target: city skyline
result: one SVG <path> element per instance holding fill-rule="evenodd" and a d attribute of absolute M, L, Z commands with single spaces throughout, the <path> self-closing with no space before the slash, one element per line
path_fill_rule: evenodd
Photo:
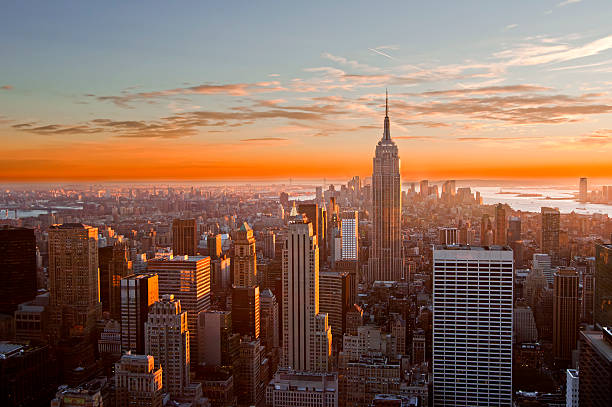
<path fill-rule="evenodd" d="M 244 4 L 232 10 L 194 2 L 179 8 L 154 2 L 147 11 L 136 5 L 101 7 L 63 2 L 35 7 L 11 3 L 6 9 L 7 20 L 0 33 L 14 40 L 1 48 L 6 61 L 0 83 L 0 130 L 4 147 L 0 155 L 0 182 L 163 180 L 223 180 L 309 178 L 340 178 L 369 173 L 373 143 L 381 137 L 379 119 L 384 108 L 384 87 L 390 87 L 389 106 L 396 143 L 404 160 L 401 179 L 497 179 L 604 178 L 612 172 L 608 158 L 612 142 L 610 84 L 612 36 L 608 23 L 612 9 L 607 1 L 556 1 L 535 4 L 486 6 L 479 3 L 447 4 L 444 8 L 399 2 L 386 5 L 383 14 L 377 5 L 362 3 L 324 5 L 325 9 L 311 5 L 272 6 Z M 371 15 L 381 15 L 372 25 Z"/>

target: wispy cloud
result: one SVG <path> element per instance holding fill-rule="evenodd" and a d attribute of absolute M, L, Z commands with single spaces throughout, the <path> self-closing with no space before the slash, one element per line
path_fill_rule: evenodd
<path fill-rule="evenodd" d="M 557 7 L 564 7 L 568 5 L 578 3 L 582 1 L 580 0 L 566 0 L 562 2 L 557 4 Z"/>
<path fill-rule="evenodd" d="M 396 59 L 392 56 L 384 52 L 379 49 L 375 48 L 369 48 L 367 49 L 373 52 L 383 56 L 389 59 L 395 60 L 393 59 Z"/>
<path fill-rule="evenodd" d="M 260 138 L 254 138 L 242 139 L 239 141 L 244 142 L 282 142 L 290 140 L 286 138 L 274 137 L 262 137 Z"/>
<path fill-rule="evenodd" d="M 1 86 L 0 89 L 1 90 L 12 90 L 13 88 L 13 86 L 11 85 L 3 85 L 5 86 Z"/>
<path fill-rule="evenodd" d="M 518 24 L 509 24 L 504 27 L 504 31 L 512 30 L 513 29 L 518 27 Z"/>

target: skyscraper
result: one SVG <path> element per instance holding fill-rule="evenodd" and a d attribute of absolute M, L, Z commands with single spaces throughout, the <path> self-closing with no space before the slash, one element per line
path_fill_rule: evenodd
<path fill-rule="evenodd" d="M 129 258 L 128 250 L 126 244 L 118 243 L 113 245 L 99 248 L 98 251 L 100 275 L 100 300 L 102 304 L 102 311 L 109 312 L 112 319 L 120 320 L 121 316 L 121 293 L 120 280 L 130 274 L 132 268 L 132 264 Z"/>
<path fill-rule="evenodd" d="M 234 286 L 232 292 L 232 321 L 235 332 L 241 335 L 247 335 L 254 339 L 259 338 L 260 332 L 260 299 L 259 286 L 241 287 Z"/>
<path fill-rule="evenodd" d="M 553 313 L 553 356 L 558 360 L 567 362 L 571 361 L 572 351 L 577 347 L 578 324 L 579 320 L 578 287 L 579 278 L 578 274 L 574 268 L 559 268 L 554 274 Z"/>
<path fill-rule="evenodd" d="M 182 398 L 184 390 L 188 385 L 190 380 L 189 372 L 190 368 L 190 339 L 187 320 L 187 312 L 181 310 L 181 304 L 179 300 L 175 300 L 173 295 L 164 295 L 161 299 L 153 304 L 149 310 L 148 319 L 145 325 L 145 353 L 154 357 L 156 362 L 163 367 L 163 382 L 164 392 L 168 392 L 174 397 Z"/>
<path fill-rule="evenodd" d="M 58 225 L 52 225 L 49 229 L 49 281 L 52 335 L 56 338 L 71 336 L 87 336 L 93 329 L 97 320 L 101 314 L 101 304 L 99 300 L 98 241 L 98 229 L 78 222 Z"/>
<path fill-rule="evenodd" d="M 584 178 L 580 178 L 579 187 L 579 201 L 583 203 L 586 203 L 588 199 L 588 182 L 587 178 L 582 177 Z"/>
<path fill-rule="evenodd" d="M 351 260 L 352 261 L 358 261 L 358 238 L 359 234 L 358 229 L 358 211 L 345 211 L 341 213 L 341 236 L 342 240 L 341 257 L 343 261 Z"/>
<path fill-rule="evenodd" d="M 351 294 L 351 281 L 352 275 L 347 272 L 336 272 L 327 271 L 319 273 L 319 296 L 320 312 L 328 315 L 329 326 L 331 326 L 334 343 L 341 343 L 345 325 L 345 315 L 352 303 Z"/>
<path fill-rule="evenodd" d="M 188 255 L 192 256 L 197 254 L 198 239 L 197 236 L 197 225 L 195 219 L 174 219 L 172 226 L 172 247 L 174 256 L 181 255 Z"/>
<path fill-rule="evenodd" d="M 560 245 L 559 241 L 560 221 L 560 213 L 557 208 L 541 207 L 541 248 L 542 252 L 550 255 L 552 264 L 557 266 L 559 259 Z"/>
<path fill-rule="evenodd" d="M 608 407 L 612 401 L 612 329 L 608 327 L 604 327 L 601 331 L 580 331 L 581 344 L 579 360 L 579 406 L 585 406 Z"/>
<path fill-rule="evenodd" d="M 123 351 L 129 351 L 143 355 L 145 348 L 145 332 L 144 327 L 148 317 L 149 307 L 159 300 L 158 275 L 154 274 L 144 274 L 138 275 L 134 274 L 123 278 L 120 283 L 121 295 L 121 347 Z"/>
<path fill-rule="evenodd" d="M 187 311 L 189 328 L 191 335 L 190 343 L 192 359 L 197 362 L 198 352 L 197 316 L 200 312 L 210 307 L 210 256 L 175 256 L 171 258 L 158 258 L 150 260 L 147 265 L 147 270 L 159 276 L 159 295 L 173 294 L 181 304 L 183 310 Z"/>
<path fill-rule="evenodd" d="M 401 193 L 400 162 L 397 145 L 392 140 L 390 134 L 390 126 L 388 114 L 388 99 L 387 97 L 384 124 L 383 138 L 378 142 L 373 160 L 372 189 L 372 215 L 373 219 L 372 226 L 373 230 L 371 251 L 368 266 L 368 281 L 384 280 L 389 281 L 398 281 L 403 279 L 403 258 L 401 242 Z"/>
<path fill-rule="evenodd" d="M 483 214 L 481 219 L 480 230 L 480 246 L 488 246 L 494 244 L 494 236 L 492 232 L 492 228 L 490 219 L 488 214 Z"/>
<path fill-rule="evenodd" d="M 332 337 L 327 314 L 319 314 L 319 274 L 318 247 L 316 237 L 311 223 L 296 216 L 289 224 L 289 229 L 283 252 L 283 283 L 282 298 L 283 310 L 282 314 L 283 324 L 283 366 L 299 371 L 328 371 Z"/>
<path fill-rule="evenodd" d="M 435 406 L 512 406 L 512 353 L 513 285 L 513 255 L 511 250 L 504 248 L 497 250 L 489 248 L 459 246 L 436 246 L 433 253 L 434 268 L 433 273 L 433 397 Z"/>
<path fill-rule="evenodd" d="M 234 257 L 232 260 L 232 264 L 234 272 L 234 286 L 249 287 L 257 285 L 257 271 L 256 266 L 257 262 L 256 247 L 256 242 L 251 228 L 245 221 L 236 233 L 236 239 L 234 245 Z"/>
<path fill-rule="evenodd" d="M 515 242 L 521 240 L 521 218 L 512 216 L 508 220 L 508 232 L 507 237 L 508 243 Z"/>
<path fill-rule="evenodd" d="M 501 203 L 495 206 L 495 222 L 496 226 L 495 231 L 495 245 L 507 245 L 507 227 L 506 212 L 504 207 Z"/>
<path fill-rule="evenodd" d="M 260 319 L 261 333 L 260 337 L 262 344 L 266 349 L 269 352 L 276 348 L 279 348 L 280 344 L 279 339 L 279 313 L 278 304 L 275 296 L 270 289 L 266 289 L 261 292 L 260 297 L 261 315 Z"/>
<path fill-rule="evenodd" d="M 238 356 L 239 339 L 237 333 L 234 338 L 232 332 L 232 315 L 230 311 L 205 310 L 198 315 L 198 325 L 200 345 L 199 348 L 200 354 L 199 363 L 209 366 L 230 366 L 234 364 Z M 234 341 L 236 348 L 233 356 L 231 346 Z"/>
<path fill-rule="evenodd" d="M 595 278 L 594 307 L 594 313 L 593 318 L 595 324 L 601 327 L 612 327 L 612 244 L 596 244 L 596 251 Z"/>
<path fill-rule="evenodd" d="M 36 256 L 36 240 L 33 229 L 19 228 L 4 226 L 0 226 L 0 282 L 0 314 L 12 314 L 17 309 L 19 304 L 33 300 L 37 295 Z"/>

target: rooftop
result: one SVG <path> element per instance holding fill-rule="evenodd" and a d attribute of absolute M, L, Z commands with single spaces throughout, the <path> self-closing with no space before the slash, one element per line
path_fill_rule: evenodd
<path fill-rule="evenodd" d="M 508 246 L 490 245 L 492 246 L 475 246 L 467 245 L 458 244 L 454 245 L 434 245 L 434 250 L 459 250 L 482 251 L 512 251 L 512 249 Z"/>

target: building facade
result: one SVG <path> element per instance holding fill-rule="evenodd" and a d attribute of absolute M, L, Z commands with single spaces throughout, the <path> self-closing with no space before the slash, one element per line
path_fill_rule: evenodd
<path fill-rule="evenodd" d="M 130 351 L 139 354 L 143 354 L 145 349 L 145 324 L 148 318 L 149 307 L 159 300 L 158 276 L 155 274 L 142 274 L 138 275 L 134 274 L 123 278 L 120 283 L 121 293 L 121 347 L 123 351 Z"/>

